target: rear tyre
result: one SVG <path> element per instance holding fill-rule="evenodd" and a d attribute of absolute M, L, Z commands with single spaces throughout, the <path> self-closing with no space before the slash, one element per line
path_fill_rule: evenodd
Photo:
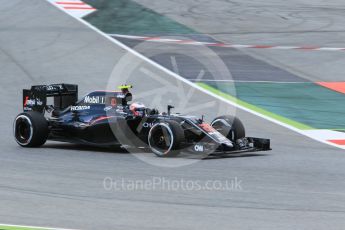
<path fill-rule="evenodd" d="M 216 118 L 211 122 L 211 126 L 214 128 L 229 139 L 229 140 L 234 141 L 245 137 L 245 129 L 243 123 L 236 117 L 228 115 L 224 115 Z"/>
<path fill-rule="evenodd" d="M 42 114 L 38 112 L 30 111 L 31 112 L 20 113 L 16 118 L 14 122 L 14 136 L 16 141 L 20 146 L 25 147 L 38 147 L 42 145 L 46 142 L 49 133 L 48 126 L 48 122 Z"/>
<path fill-rule="evenodd" d="M 182 128 L 178 122 L 174 121 L 164 121 L 156 124 L 150 129 L 148 137 L 148 142 L 149 146 L 153 153 L 159 157 L 174 157 L 179 155 L 181 147 L 182 147 L 182 143 L 185 139 L 184 132 Z"/>

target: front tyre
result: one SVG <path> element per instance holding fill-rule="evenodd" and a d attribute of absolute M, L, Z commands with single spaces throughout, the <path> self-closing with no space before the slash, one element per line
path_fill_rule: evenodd
<path fill-rule="evenodd" d="M 16 118 L 13 126 L 15 139 L 18 144 L 23 147 L 38 147 L 44 144 L 48 137 L 49 132 L 48 127 L 48 123 L 44 116 L 40 113 L 32 111 L 29 112 L 21 113 Z"/>
<path fill-rule="evenodd" d="M 174 157 L 179 155 L 180 151 L 181 145 L 185 138 L 183 129 L 178 122 L 174 121 L 164 121 L 156 124 L 150 129 L 148 137 L 148 142 L 149 146 L 153 153 L 159 157 Z"/>
<path fill-rule="evenodd" d="M 211 126 L 214 128 L 233 142 L 237 140 L 245 137 L 245 129 L 243 123 L 236 117 L 228 115 L 224 115 L 216 118 L 211 122 Z"/>

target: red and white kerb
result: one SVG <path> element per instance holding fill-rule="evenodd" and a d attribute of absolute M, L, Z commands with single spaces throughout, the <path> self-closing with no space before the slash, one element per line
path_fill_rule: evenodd
<path fill-rule="evenodd" d="M 73 16 L 80 18 L 81 18 L 95 11 L 96 11 L 96 9 L 80 0 L 48 0 L 58 7 L 62 9 Z"/>

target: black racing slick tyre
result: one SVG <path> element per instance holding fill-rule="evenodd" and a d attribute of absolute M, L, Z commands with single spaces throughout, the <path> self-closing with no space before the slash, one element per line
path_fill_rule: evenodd
<path fill-rule="evenodd" d="M 148 142 L 149 146 L 153 153 L 159 157 L 174 157 L 180 154 L 181 144 L 185 141 L 184 131 L 179 123 L 175 121 L 168 121 L 161 122 L 156 124 L 150 129 L 148 137 Z"/>
<path fill-rule="evenodd" d="M 214 128 L 229 139 L 229 140 L 234 141 L 245 137 L 245 129 L 243 123 L 236 117 L 228 115 L 224 115 L 216 118 L 211 122 L 211 126 Z"/>
<path fill-rule="evenodd" d="M 29 112 L 25 112 L 18 115 L 15 120 L 13 126 L 15 139 L 18 144 L 23 147 L 38 147 L 42 145 L 46 142 L 49 133 L 48 126 L 48 122 L 42 114 L 38 112 L 31 111 Z"/>

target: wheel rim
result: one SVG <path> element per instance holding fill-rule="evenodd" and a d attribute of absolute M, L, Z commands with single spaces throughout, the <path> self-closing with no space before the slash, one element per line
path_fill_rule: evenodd
<path fill-rule="evenodd" d="M 33 132 L 32 124 L 30 120 L 27 116 L 23 115 L 21 115 L 17 117 L 14 123 L 14 132 L 15 138 L 18 144 L 23 145 L 28 145 L 30 142 L 32 138 Z"/>
<path fill-rule="evenodd" d="M 149 145 L 152 151 L 156 154 L 160 156 L 163 156 L 170 152 L 172 148 L 174 140 L 173 134 L 171 128 L 167 125 L 163 123 L 161 123 L 154 125 L 151 129 L 148 138 Z"/>

